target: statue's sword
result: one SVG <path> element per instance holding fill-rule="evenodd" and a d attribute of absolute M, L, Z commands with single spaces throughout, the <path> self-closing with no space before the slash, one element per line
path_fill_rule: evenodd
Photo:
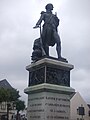
<path fill-rule="evenodd" d="M 36 25 L 36 26 L 32 28 L 36 29 L 34 28 L 40 28 L 40 41 L 42 53 L 42 56 L 46 56 L 46 53 L 43 47 L 41 34 L 41 23 L 40 25 Z"/>

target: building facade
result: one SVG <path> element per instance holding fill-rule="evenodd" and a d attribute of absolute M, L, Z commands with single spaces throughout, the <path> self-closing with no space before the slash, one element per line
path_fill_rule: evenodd
<path fill-rule="evenodd" d="M 11 104 L 13 103 L 10 103 L 10 107 L 12 108 L 8 109 L 7 108 L 8 105 L 7 102 L 3 102 L 1 103 L 0 104 L 0 120 L 7 120 L 7 113 L 8 115 L 9 120 L 11 120 L 12 116 L 14 115 L 16 111 L 13 105 Z"/>
<path fill-rule="evenodd" d="M 71 120 L 90 120 L 90 116 L 89 112 L 90 114 L 90 109 L 86 102 L 84 100 L 81 96 L 79 92 L 76 92 L 74 96 L 71 98 L 70 105 L 70 114 L 71 112 L 70 116 Z"/>
<path fill-rule="evenodd" d="M 7 113 L 8 115 L 9 120 L 11 120 L 13 114 L 15 114 L 16 110 L 14 109 L 16 109 L 14 105 L 13 106 L 13 102 L 8 103 L 6 102 L 1 102 L 0 105 L 0 120 L 7 120 Z M 6 88 L 11 89 L 13 88 L 6 79 L 2 80 L 0 82 L 0 88 L 5 88 L 8 89 Z"/>

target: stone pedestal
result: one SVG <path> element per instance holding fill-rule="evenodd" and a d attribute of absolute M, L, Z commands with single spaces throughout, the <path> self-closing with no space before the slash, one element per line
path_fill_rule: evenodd
<path fill-rule="evenodd" d="M 70 70 L 73 69 L 73 65 L 63 62 L 57 60 L 47 59 L 49 58 L 45 58 L 41 60 L 40 60 L 35 63 L 33 63 L 25 68 L 29 71 L 29 80 L 28 89 L 27 87 L 24 91 L 27 95 L 28 93 L 28 101 L 27 114 L 28 120 L 70 120 L 70 99 L 74 93 L 75 91 L 74 89 L 70 87 Z"/>
<path fill-rule="evenodd" d="M 38 61 L 27 66 L 26 68 L 29 72 L 29 82 L 28 86 L 31 86 L 44 83 L 57 84 L 55 85 L 68 86 L 69 88 L 70 84 L 70 70 L 73 69 L 73 65 L 69 64 L 65 62 L 62 62 L 60 61 L 47 58 L 43 58 L 45 59 L 42 59 Z"/>
<path fill-rule="evenodd" d="M 74 92 L 74 89 L 70 88 L 71 87 L 66 87 L 62 86 L 49 84 L 47 83 L 43 83 L 43 84 L 32 86 L 29 87 L 25 89 L 25 93 L 29 94 L 28 95 L 28 101 L 27 116 L 28 120 L 70 120 L 70 99 Z"/>

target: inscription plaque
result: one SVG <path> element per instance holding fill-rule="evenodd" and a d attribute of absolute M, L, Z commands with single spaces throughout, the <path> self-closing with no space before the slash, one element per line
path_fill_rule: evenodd
<path fill-rule="evenodd" d="M 69 114 L 70 116 L 69 110 L 70 112 L 70 100 L 69 95 L 62 94 L 56 93 L 44 92 L 40 92 L 42 93 L 30 94 L 28 97 L 28 109 L 27 114 L 28 112 L 28 118 L 31 120 L 53 120 L 51 119 L 56 120 L 69 120 Z"/>

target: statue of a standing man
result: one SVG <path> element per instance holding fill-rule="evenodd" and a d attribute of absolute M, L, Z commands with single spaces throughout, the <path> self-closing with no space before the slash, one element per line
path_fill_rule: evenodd
<path fill-rule="evenodd" d="M 41 13 L 41 17 L 40 18 L 36 24 L 37 25 L 33 28 L 36 28 L 40 26 L 42 22 L 43 21 L 44 21 L 43 28 L 41 34 L 42 46 L 45 52 L 46 56 L 49 56 L 49 46 L 54 46 L 56 42 L 56 49 L 58 57 L 59 60 L 61 57 L 61 43 L 60 38 L 58 34 L 57 28 L 59 24 L 59 20 L 56 14 L 55 16 L 52 12 L 53 8 L 53 5 L 49 3 L 50 4 L 48 4 L 45 6 L 46 12 L 42 11 Z"/>

